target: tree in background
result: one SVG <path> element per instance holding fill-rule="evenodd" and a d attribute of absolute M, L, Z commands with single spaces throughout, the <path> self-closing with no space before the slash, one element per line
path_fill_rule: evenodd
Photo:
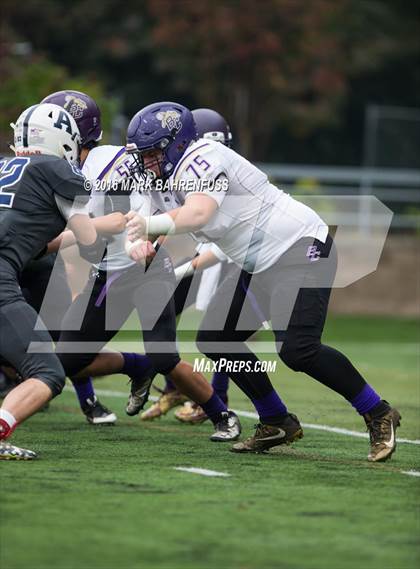
<path fill-rule="evenodd" d="M 23 110 L 31 105 L 39 102 L 47 95 L 57 90 L 72 89 L 87 92 L 99 103 L 102 112 L 105 142 L 110 129 L 111 119 L 115 111 L 116 103 L 105 96 L 101 85 L 83 78 L 70 78 L 66 69 L 51 63 L 41 58 L 37 58 L 28 65 L 22 66 L 13 66 L 20 71 L 13 73 L 3 82 L 0 94 L 0 154 L 9 154 L 8 146 L 13 139 L 13 133 L 9 123 L 15 121 Z"/>
<path fill-rule="evenodd" d="M 213 106 L 230 118 L 244 153 L 254 158 L 263 158 L 276 130 L 281 129 L 303 139 L 319 128 L 338 124 L 340 107 L 348 95 L 350 78 L 360 73 L 377 69 L 388 55 L 416 49 L 416 24 L 409 26 L 397 19 L 391 2 L 352 2 L 348 0 L 264 0 L 260 2 L 253 0 L 228 1 L 202 0 L 198 3 L 187 0 L 148 0 L 149 10 L 154 19 L 151 34 L 153 43 L 157 50 L 159 67 L 169 73 L 176 69 L 174 80 L 180 89 L 193 91 L 202 106 Z"/>
<path fill-rule="evenodd" d="M 33 46 L 34 58 L 60 67 L 68 78 L 77 77 L 88 85 L 102 86 L 109 96 L 119 101 L 128 117 L 145 105 L 158 100 L 175 100 L 192 107 L 211 106 L 226 115 L 245 154 L 253 159 L 321 163 L 360 163 L 364 110 L 367 103 L 414 105 L 420 88 L 418 76 L 418 9 L 416 0 L 365 0 L 359 3 L 352 0 L 147 0 L 105 0 L 101 2 L 78 0 L 26 0 L 23 4 L 12 0 L 1 0 L 2 36 L 4 31 Z M 15 65 L 23 67 L 28 64 L 22 57 Z"/>

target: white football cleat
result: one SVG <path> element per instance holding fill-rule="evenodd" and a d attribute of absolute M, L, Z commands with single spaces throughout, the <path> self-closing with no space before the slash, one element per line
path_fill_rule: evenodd
<path fill-rule="evenodd" d="M 32 460 L 37 458 L 37 454 L 30 450 L 21 448 L 10 444 L 5 442 L 0 442 L 0 460 Z"/>
<path fill-rule="evenodd" d="M 226 442 L 233 441 L 238 439 L 241 433 L 241 425 L 239 419 L 233 411 L 229 410 L 227 412 L 223 412 L 221 420 L 215 425 L 215 432 L 211 435 L 210 440 L 214 442 Z"/>

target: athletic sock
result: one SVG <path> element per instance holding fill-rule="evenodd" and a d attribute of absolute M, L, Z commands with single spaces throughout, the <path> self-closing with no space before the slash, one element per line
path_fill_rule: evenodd
<path fill-rule="evenodd" d="M 368 383 L 363 388 L 359 394 L 350 401 L 351 405 L 355 408 L 360 415 L 363 415 L 372 411 L 381 401 L 380 397 Z"/>
<path fill-rule="evenodd" d="M 165 382 L 164 393 L 166 393 L 177 390 L 176 386 L 170 378 L 169 376 L 165 376 Z"/>
<path fill-rule="evenodd" d="M 150 358 L 146 355 L 143 355 L 135 353 L 128 353 L 122 352 L 121 354 L 124 360 L 123 369 L 122 367 L 121 373 L 127 375 L 131 377 L 140 377 L 146 374 L 150 369 L 152 367 Z"/>
<path fill-rule="evenodd" d="M 214 372 L 211 383 L 214 390 L 219 396 L 223 402 L 227 404 L 227 394 L 229 382 L 229 377 L 226 373 L 222 372 Z"/>
<path fill-rule="evenodd" d="M 206 414 L 214 424 L 218 423 L 222 418 L 222 413 L 228 411 L 226 405 L 215 392 L 206 403 L 200 403 L 200 405 Z"/>
<path fill-rule="evenodd" d="M 4 409 L 0 409 L 0 440 L 3 440 L 9 437 L 17 426 L 17 422 L 15 418 L 11 413 Z"/>
<path fill-rule="evenodd" d="M 288 415 L 288 411 L 286 406 L 280 398 L 274 388 L 271 392 L 262 398 L 258 399 L 253 399 L 252 401 L 258 413 L 261 423 L 272 425 L 281 424 L 284 419 L 284 417 Z"/>
<path fill-rule="evenodd" d="M 88 399 L 94 402 L 95 394 L 92 379 L 90 376 L 86 378 L 78 379 L 71 378 L 72 383 L 77 395 L 81 408 L 85 407 Z"/>

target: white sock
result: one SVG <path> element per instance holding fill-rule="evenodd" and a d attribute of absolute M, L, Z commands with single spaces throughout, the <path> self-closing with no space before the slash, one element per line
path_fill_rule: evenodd
<path fill-rule="evenodd" d="M 12 429 L 17 423 L 17 421 L 13 415 L 5 409 L 1 408 L 0 411 L 0 419 L 1 419 L 8 424 L 9 428 Z"/>

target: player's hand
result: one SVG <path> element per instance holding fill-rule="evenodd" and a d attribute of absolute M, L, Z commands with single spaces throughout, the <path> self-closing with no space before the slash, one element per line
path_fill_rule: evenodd
<path fill-rule="evenodd" d="M 129 211 L 125 216 L 127 222 L 128 238 L 130 241 L 134 241 L 138 239 L 142 239 L 146 236 L 147 228 L 146 221 L 143 216 L 132 211 Z"/>
<path fill-rule="evenodd" d="M 151 242 L 149 241 L 144 241 L 141 239 L 135 240 L 137 241 L 132 242 L 128 240 L 126 242 L 125 248 L 128 256 L 134 261 L 139 264 L 144 265 L 148 265 L 152 260 L 156 254 L 156 252 Z"/>

